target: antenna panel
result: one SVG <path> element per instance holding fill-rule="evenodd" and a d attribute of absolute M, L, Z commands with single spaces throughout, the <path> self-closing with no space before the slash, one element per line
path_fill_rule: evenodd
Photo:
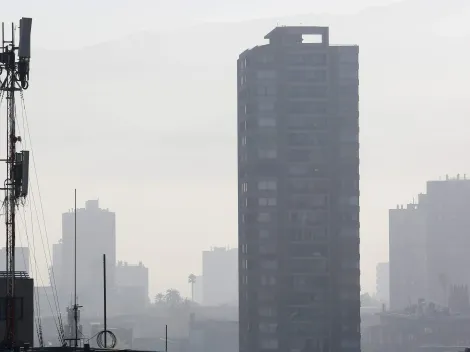
<path fill-rule="evenodd" d="M 20 21 L 20 36 L 19 49 L 18 53 L 20 58 L 30 58 L 31 56 L 31 34 L 32 22 L 32 18 L 25 18 L 23 17 Z"/>
<path fill-rule="evenodd" d="M 21 162 L 22 168 L 22 174 L 21 191 L 21 195 L 22 197 L 26 197 L 28 193 L 29 179 L 29 151 L 22 151 L 22 164 Z"/>

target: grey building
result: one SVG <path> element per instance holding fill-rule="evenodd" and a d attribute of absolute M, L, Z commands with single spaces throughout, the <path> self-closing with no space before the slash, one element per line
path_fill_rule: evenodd
<path fill-rule="evenodd" d="M 359 141 L 358 46 L 330 46 L 327 27 L 277 27 L 265 37 L 270 43 L 243 52 L 238 59 L 238 120 L 239 286 L 240 352 L 271 351 L 360 351 L 359 186 Z M 320 41 L 306 42 L 311 36 Z"/>
<path fill-rule="evenodd" d="M 448 307 L 450 290 L 454 285 L 470 287 L 470 280 L 467 269 L 470 264 L 470 260 L 467 254 L 470 243 L 468 232 L 470 225 L 470 180 L 458 176 L 454 178 L 447 177 L 443 180 L 427 181 L 426 194 L 420 194 L 417 202 L 390 210 L 389 215 L 390 299 L 390 309 L 395 310 L 401 310 L 417 302 L 420 298 Z"/>
<path fill-rule="evenodd" d="M 400 205 L 393 209 L 389 210 L 389 264 L 390 286 L 390 309 L 396 311 L 400 311 L 413 304 L 417 303 L 420 298 L 429 298 L 426 289 L 426 227 L 425 220 L 426 216 L 425 205 L 425 194 L 420 194 L 418 202 L 409 204 L 405 206 Z"/>
<path fill-rule="evenodd" d="M 95 297 L 102 297 L 103 283 L 103 254 L 106 254 L 107 285 L 111 293 L 115 285 L 116 251 L 116 234 L 115 213 L 108 210 L 100 208 L 98 200 L 87 200 L 84 208 L 77 209 L 77 288 L 78 302 L 84 306 L 83 315 L 92 315 L 101 314 L 102 301 Z M 60 283 L 61 301 L 67 304 L 71 303 L 71 296 L 74 291 L 74 259 L 75 217 L 74 210 L 62 214 L 62 245 L 55 248 L 63 253 L 55 253 L 55 257 L 61 259 L 60 276 Z"/>
<path fill-rule="evenodd" d="M 142 313 L 148 306 L 150 302 L 149 297 L 149 269 L 140 262 L 136 265 L 130 264 L 126 262 L 119 261 L 116 267 L 116 293 L 115 291 L 116 299 L 114 311 L 118 314 L 131 314 Z"/>
<path fill-rule="evenodd" d="M 376 296 L 380 301 L 388 306 L 390 299 L 390 284 L 389 265 L 388 261 L 383 263 L 378 263 L 376 267 Z"/>
<path fill-rule="evenodd" d="M 234 248 L 230 249 L 223 247 L 215 247 L 208 251 L 203 251 L 202 255 L 203 277 L 202 284 L 203 304 L 207 306 L 230 305 L 237 304 L 238 298 L 238 249 Z"/>
<path fill-rule="evenodd" d="M 457 177 L 444 180 L 427 182 L 426 210 L 426 262 L 428 299 L 443 305 L 448 305 L 449 292 L 452 285 L 465 285 L 470 287 L 470 278 L 468 274 L 468 269 L 470 265 L 470 258 L 467 251 L 470 246 L 469 230 L 470 226 L 470 180 L 463 177 Z"/>

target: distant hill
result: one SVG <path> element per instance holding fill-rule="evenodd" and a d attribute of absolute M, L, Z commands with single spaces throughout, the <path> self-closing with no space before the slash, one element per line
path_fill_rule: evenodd
<path fill-rule="evenodd" d="M 447 173 L 468 173 L 469 123 L 468 83 L 470 79 L 468 38 L 451 39 L 440 37 L 433 31 L 434 24 L 467 5 L 468 0 L 407 0 L 388 6 L 378 6 L 353 15 L 319 15 L 309 14 L 236 23 L 211 23 L 163 33 L 140 32 L 126 38 L 72 51 L 35 50 L 31 74 L 31 88 L 26 95 L 29 119 L 45 191 L 55 199 L 48 199 L 54 217 L 68 201 L 62 191 L 79 183 L 99 191 L 95 196 L 106 197 L 119 211 L 119 232 L 136 236 L 120 237 L 121 244 L 149 266 L 158 269 L 158 280 L 166 280 L 173 285 L 175 275 L 186 279 L 187 267 L 167 275 L 160 265 L 177 266 L 177 256 L 200 257 L 194 250 L 221 241 L 236 241 L 236 60 L 242 50 L 264 43 L 263 36 L 277 25 L 330 25 L 332 43 L 360 44 L 361 152 L 361 263 L 366 269 L 361 280 L 373 288 L 375 262 L 386 257 L 387 208 L 418 192 L 426 179 Z M 161 248 L 140 245 L 156 234 L 165 240 Z M 205 204 L 217 204 L 216 209 L 206 209 Z M 177 254 L 170 252 L 171 245 L 178 250 Z"/>
<path fill-rule="evenodd" d="M 235 147 L 235 118 L 236 114 L 235 65 L 238 54 L 247 48 L 264 43 L 263 36 L 277 24 L 331 25 L 332 43 L 358 43 L 361 48 L 361 82 L 362 136 L 365 167 L 371 151 L 365 147 L 378 141 L 394 143 L 398 134 L 403 144 L 413 143 L 416 133 L 412 126 L 426 124 L 429 135 L 441 130 L 440 116 L 431 117 L 440 110 L 453 111 L 466 97 L 466 88 L 469 76 L 469 50 L 459 42 L 441 38 L 432 33 L 433 23 L 467 4 L 462 0 L 447 0 L 443 2 L 430 2 L 426 0 L 409 0 L 388 6 L 371 8 L 354 15 L 311 15 L 225 24 L 207 24 L 169 33 L 139 33 L 124 39 L 74 51 L 36 51 L 33 72 L 34 108 L 43 113 L 44 122 L 56 124 L 63 133 L 57 137 L 66 143 L 84 148 L 76 134 L 80 132 L 90 148 L 99 143 L 103 135 L 114 151 L 123 148 L 119 141 L 130 133 L 140 136 L 140 145 L 146 149 L 167 147 L 189 153 L 216 143 L 217 149 L 208 148 L 213 160 L 226 160 L 223 156 Z M 456 125 L 464 123 L 456 114 L 445 118 Z M 393 158 L 396 146 L 391 151 L 385 142 L 383 152 Z"/>

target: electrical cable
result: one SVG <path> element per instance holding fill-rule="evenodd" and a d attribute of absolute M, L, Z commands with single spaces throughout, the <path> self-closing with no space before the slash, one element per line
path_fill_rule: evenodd
<path fill-rule="evenodd" d="M 52 262 L 52 256 L 50 250 L 49 236 L 48 235 L 44 213 L 44 209 L 39 185 L 39 181 L 35 162 L 34 153 L 29 125 L 23 91 L 20 91 L 24 133 L 27 134 L 31 151 L 31 157 L 34 170 L 34 174 L 36 178 L 36 186 L 38 193 L 39 203 L 45 237 L 43 234 L 41 223 L 39 217 L 38 208 L 36 205 L 34 190 L 31 190 L 32 207 L 33 206 L 38 224 L 38 228 L 45 257 L 47 266 L 51 268 L 50 279 L 54 302 L 58 319 L 59 329 L 59 339 L 62 344 L 65 340 L 65 335 L 60 307 L 60 305 Z M 33 225 L 32 216 L 32 211 L 31 214 L 31 220 Z"/>

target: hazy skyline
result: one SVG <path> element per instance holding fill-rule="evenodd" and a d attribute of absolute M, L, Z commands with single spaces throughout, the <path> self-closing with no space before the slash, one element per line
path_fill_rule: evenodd
<path fill-rule="evenodd" d="M 190 9 L 183 1 L 173 2 L 166 21 L 174 25 L 163 30 L 164 22 L 151 21 L 151 5 L 157 11 L 162 2 L 141 2 L 142 7 L 129 7 L 130 1 L 113 1 L 113 11 L 106 12 L 105 2 L 82 2 L 73 6 L 60 6 L 51 11 L 46 6 L 28 1 L 14 3 L 3 19 L 16 21 L 20 16 L 32 16 L 34 49 L 31 67 L 31 87 L 25 95 L 50 243 L 56 242 L 61 236 L 60 214 L 73 207 L 73 189 L 78 188 L 79 207 L 88 199 L 100 198 L 100 205 L 117 213 L 117 259 L 132 262 L 143 261 L 150 271 L 150 295 L 174 286 L 189 296 L 188 273 L 201 273 L 201 252 L 213 246 L 237 246 L 236 207 L 236 57 L 242 50 L 263 43 L 263 37 L 275 24 L 331 25 L 332 43 L 360 44 L 361 116 L 361 257 L 363 290 L 373 292 L 375 288 L 375 264 L 388 258 L 388 209 L 409 201 L 411 195 L 424 188 L 425 181 L 441 176 L 466 172 L 468 118 L 470 110 L 466 103 L 466 87 L 470 74 L 467 64 L 470 55 L 461 38 L 444 40 L 436 35 L 442 22 L 429 26 L 427 19 L 440 11 L 438 2 L 427 0 L 426 17 L 420 12 L 422 0 L 405 0 L 390 9 L 370 9 L 353 16 L 313 16 L 317 6 L 291 6 L 288 15 L 298 13 L 306 15 L 281 20 L 282 1 L 264 14 L 271 19 L 234 23 L 195 24 L 203 19 L 212 21 L 248 19 L 246 3 L 241 4 L 229 19 L 209 2 L 199 3 L 192 23 L 177 15 Z M 402 13 L 404 19 L 400 28 L 389 28 Z M 368 28 L 375 22 L 375 16 L 382 16 L 373 34 Z M 98 18 L 108 25 L 100 29 Z M 0 141 L 0 152 L 4 154 L 4 143 Z M 362 1 L 363 7 L 372 2 Z"/>

